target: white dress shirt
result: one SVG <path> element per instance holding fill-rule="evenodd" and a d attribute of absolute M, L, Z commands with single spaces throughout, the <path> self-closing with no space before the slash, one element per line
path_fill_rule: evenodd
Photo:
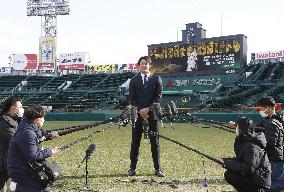
<path fill-rule="evenodd" d="M 142 78 L 143 84 L 144 86 L 144 76 L 146 75 L 147 77 L 146 76 L 147 82 L 149 80 L 150 72 L 149 73 L 145 74 L 140 73 Z"/>

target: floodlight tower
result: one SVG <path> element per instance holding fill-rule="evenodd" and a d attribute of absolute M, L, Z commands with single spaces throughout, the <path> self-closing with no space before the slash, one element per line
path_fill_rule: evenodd
<path fill-rule="evenodd" d="M 56 68 L 56 64 L 57 58 L 56 60 L 57 38 L 57 15 L 69 15 L 70 9 L 69 4 L 69 0 L 27 0 L 27 16 L 41 16 L 41 36 L 39 42 L 39 50 L 38 63 L 37 70 L 41 73 L 40 71 L 46 71 L 57 72 Z"/>
<path fill-rule="evenodd" d="M 51 36 L 56 37 L 57 31 L 57 15 L 69 15 L 70 11 L 69 1 L 67 0 L 28 0 L 27 3 L 27 16 L 41 16 L 41 36 L 45 36 L 46 37 Z"/>

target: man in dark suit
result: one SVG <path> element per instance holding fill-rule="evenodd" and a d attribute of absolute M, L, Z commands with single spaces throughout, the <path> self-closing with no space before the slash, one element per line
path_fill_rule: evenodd
<path fill-rule="evenodd" d="M 142 134 L 143 130 L 142 125 L 143 120 L 147 120 L 149 124 L 149 140 L 150 138 L 152 156 L 155 170 L 155 175 L 160 177 L 164 177 L 164 173 L 160 169 L 160 155 L 159 138 L 157 134 L 154 134 L 159 132 L 159 120 L 154 115 L 150 108 L 154 103 L 159 103 L 161 99 L 162 93 L 162 82 L 160 77 L 155 75 L 150 74 L 151 61 L 148 55 L 140 58 L 138 62 L 140 74 L 132 78 L 130 82 L 129 89 L 129 97 L 131 105 L 136 106 L 138 114 L 138 118 L 135 123 L 135 126 L 132 131 L 132 140 L 131 145 L 130 158 L 131 162 L 130 169 L 127 174 L 128 176 L 132 176 L 136 175 L 135 169 L 137 164 L 140 144 Z"/>

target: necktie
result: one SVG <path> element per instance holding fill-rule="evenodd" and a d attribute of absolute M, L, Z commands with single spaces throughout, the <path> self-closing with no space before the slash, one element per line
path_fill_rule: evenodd
<path fill-rule="evenodd" d="M 147 79 L 147 75 L 145 73 L 144 78 L 144 88 L 147 88 L 148 80 Z"/>

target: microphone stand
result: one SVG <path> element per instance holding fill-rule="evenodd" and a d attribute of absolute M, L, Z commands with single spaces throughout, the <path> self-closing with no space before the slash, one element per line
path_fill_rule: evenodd
<path fill-rule="evenodd" d="M 93 191 L 93 190 L 89 183 L 88 182 L 88 173 L 89 175 L 88 166 L 88 162 L 90 158 L 91 154 L 86 153 L 85 157 L 84 158 L 81 163 L 82 164 L 85 160 L 85 185 L 81 188 L 83 189 L 78 191 Z"/>
<path fill-rule="evenodd" d="M 90 187 L 88 183 L 88 172 L 89 174 L 88 167 L 88 162 L 89 158 L 88 156 L 85 160 L 85 187 L 89 188 Z"/>

